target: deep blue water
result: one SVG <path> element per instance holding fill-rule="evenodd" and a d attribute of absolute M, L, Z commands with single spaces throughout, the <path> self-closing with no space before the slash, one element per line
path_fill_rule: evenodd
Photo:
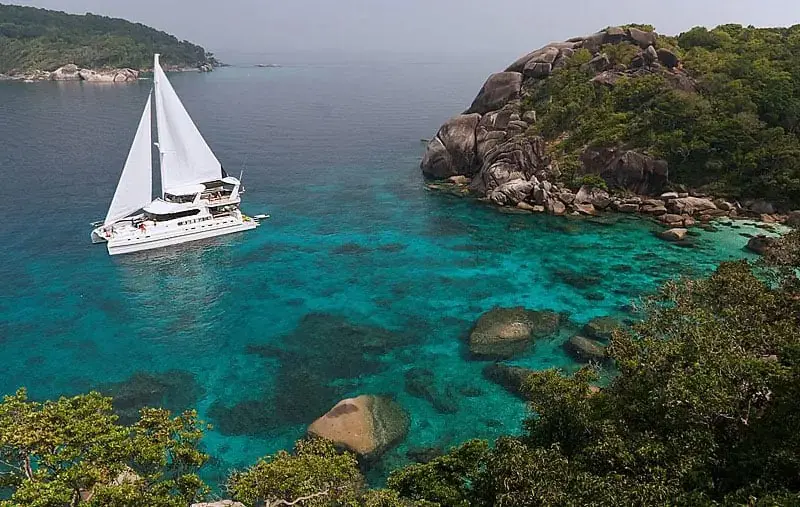
<path fill-rule="evenodd" d="M 569 312 L 577 326 L 596 316 L 620 313 L 629 302 L 681 273 L 704 274 L 724 259 L 744 257 L 742 229 L 700 234 L 693 250 L 657 241 L 650 223 L 625 216 L 596 221 L 504 214 L 483 205 L 426 191 L 418 167 L 422 144 L 448 116 L 465 109 L 489 72 L 506 62 L 323 64 L 267 69 L 227 68 L 208 74 L 172 75 L 174 86 L 229 173 L 244 171 L 246 212 L 273 216 L 255 232 L 162 251 L 110 258 L 104 247 L 89 245 L 89 223 L 104 216 L 151 84 L 145 80 L 131 85 L 27 84 L 0 83 L 0 179 L 4 186 L 0 227 L 0 342 L 3 346 L 0 391 L 7 394 L 24 385 L 36 399 L 102 388 L 134 407 L 143 400 L 175 408 L 196 407 L 214 427 L 203 443 L 216 458 L 208 472 L 212 480 L 265 454 L 290 446 L 308 424 L 344 396 L 366 393 L 392 393 L 413 414 L 409 438 L 380 463 L 377 475 L 404 462 L 409 447 L 435 445 L 446 447 L 472 437 L 491 437 L 519 430 L 525 406 L 480 376 L 484 363 L 467 360 L 463 339 L 477 316 L 496 305 L 515 305 Z M 416 366 L 434 371 L 438 390 L 450 389 L 459 411 L 445 415 L 404 391 L 404 373 Z M 540 343 L 517 364 L 575 369 L 560 347 L 570 330 Z M 468 386 L 477 397 L 462 396 Z"/>

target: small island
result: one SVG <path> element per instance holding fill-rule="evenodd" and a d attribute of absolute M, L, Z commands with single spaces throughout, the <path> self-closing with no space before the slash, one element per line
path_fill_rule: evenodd
<path fill-rule="evenodd" d="M 160 53 L 164 68 L 168 70 L 192 70 L 209 71 L 219 64 L 214 55 L 200 46 L 141 24 L 93 14 L 78 15 L 36 8 L 0 4 L 0 80 L 7 79 L 23 81 L 72 80 L 115 82 L 137 80 L 140 72 L 151 70 L 153 53 Z"/>
<path fill-rule="evenodd" d="M 750 215 L 768 222 L 793 220 L 787 212 L 800 207 L 800 76 L 796 63 L 800 53 L 800 28 L 759 28 L 725 25 L 709 30 L 700 26 L 675 37 L 660 35 L 649 25 L 628 25 L 549 44 L 518 59 L 503 71 L 490 76 L 468 110 L 448 120 L 428 144 L 421 168 L 426 177 L 437 182 L 430 186 L 459 195 L 472 195 L 499 205 L 558 215 L 572 214 L 593 215 L 606 210 L 651 215 L 668 227 L 682 227 L 724 216 Z"/>

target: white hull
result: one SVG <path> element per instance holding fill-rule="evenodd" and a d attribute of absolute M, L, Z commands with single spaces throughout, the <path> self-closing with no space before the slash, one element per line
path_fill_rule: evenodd
<path fill-rule="evenodd" d="M 198 231 L 187 231 L 183 234 L 174 236 L 145 238 L 134 240 L 117 240 L 108 242 L 108 251 L 110 255 L 118 255 L 162 248 L 189 242 L 255 229 L 258 225 L 255 221 L 250 221 L 216 227 Z"/>

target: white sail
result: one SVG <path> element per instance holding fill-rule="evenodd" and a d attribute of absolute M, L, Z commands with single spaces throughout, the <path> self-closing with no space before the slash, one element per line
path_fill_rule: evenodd
<path fill-rule="evenodd" d="M 132 145 L 130 150 L 104 223 L 106 226 L 114 223 L 147 205 L 152 199 L 152 164 L 151 131 L 151 101 L 149 96 L 144 110 Z"/>
<path fill-rule="evenodd" d="M 166 190 L 220 179 L 222 175 L 221 165 L 188 114 L 167 78 L 159 63 L 159 55 L 155 55 L 154 68 L 154 87 L 156 103 L 156 115 L 160 161 L 162 194 Z"/>

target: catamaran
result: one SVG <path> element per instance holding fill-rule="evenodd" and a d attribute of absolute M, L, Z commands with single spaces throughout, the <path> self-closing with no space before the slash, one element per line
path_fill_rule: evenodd
<path fill-rule="evenodd" d="M 240 179 L 228 176 L 197 128 L 167 78 L 155 54 L 154 59 L 154 86 L 145 106 L 138 128 L 105 220 L 91 232 L 92 243 L 106 243 L 110 255 L 122 254 L 157 248 L 254 229 L 258 226 L 258 221 L 243 214 L 240 210 L 242 188 Z M 152 145 L 158 147 L 161 184 L 161 197 L 152 199 Z M 151 99 L 155 96 L 157 143 L 151 143 Z"/>

